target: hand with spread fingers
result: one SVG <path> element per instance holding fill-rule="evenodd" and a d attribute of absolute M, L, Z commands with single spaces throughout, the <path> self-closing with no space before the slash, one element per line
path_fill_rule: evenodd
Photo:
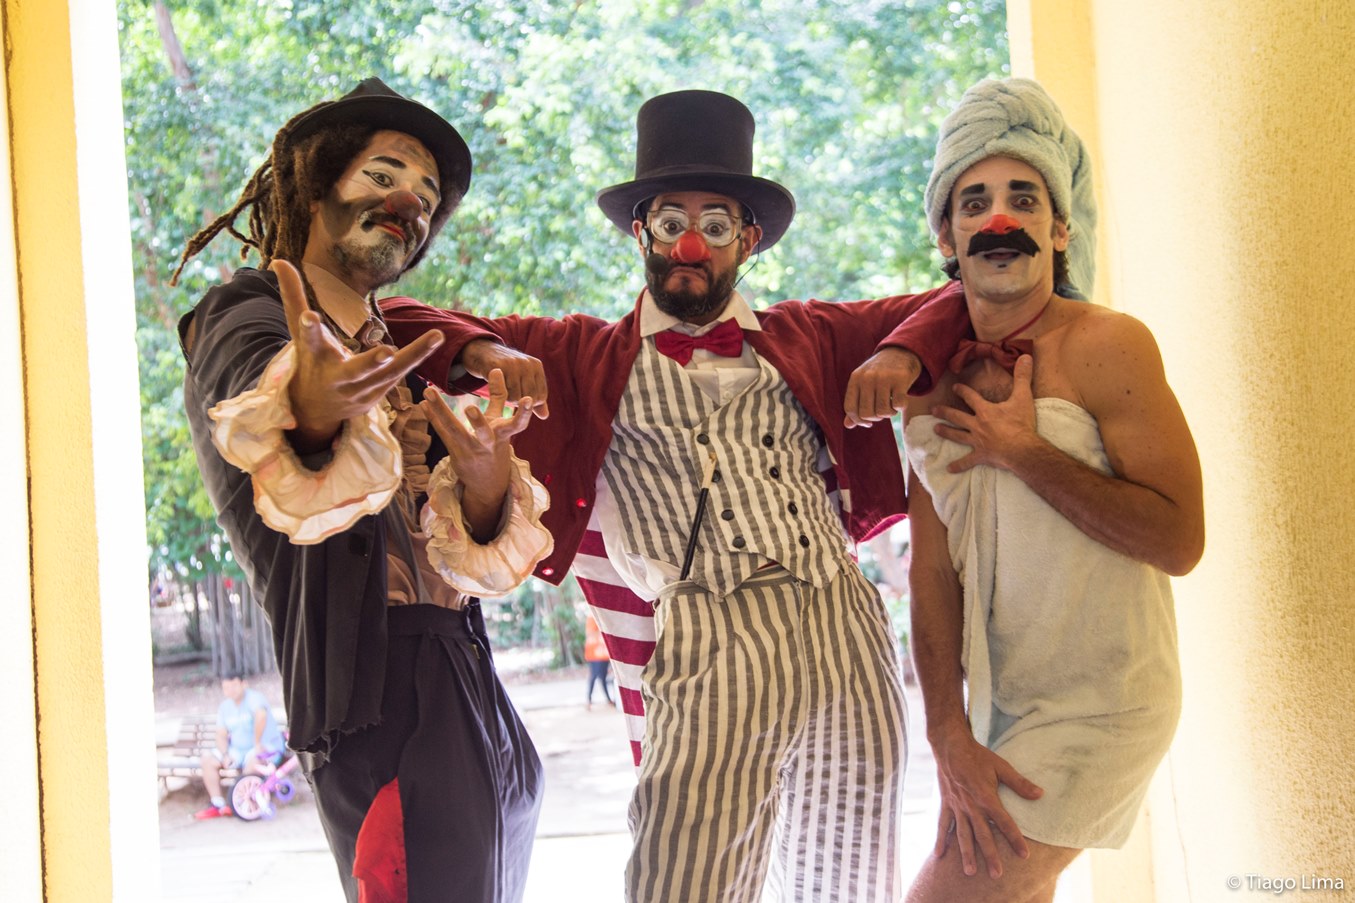
<path fill-rule="evenodd" d="M 330 443 L 346 419 L 365 413 L 443 341 L 442 335 L 432 330 L 399 351 L 383 345 L 358 354 L 350 354 L 323 323 L 319 314 L 309 308 L 299 274 L 291 263 L 277 258 L 269 267 L 277 276 L 288 326 L 296 351 L 296 369 L 288 388 L 292 412 L 297 425 L 287 436 L 298 453 L 316 452 Z"/>
<path fill-rule="evenodd" d="M 886 420 L 905 409 L 909 390 L 923 370 L 918 357 L 911 352 L 897 347 L 887 347 L 879 351 L 854 370 L 849 379 L 844 401 L 845 427 L 869 426 L 878 420 Z"/>
<path fill-rule="evenodd" d="M 543 365 L 539 359 L 498 342 L 484 339 L 477 339 L 467 343 L 461 352 L 460 361 L 470 375 L 485 379 L 495 369 L 502 371 L 507 401 L 527 409 L 538 418 L 543 419 L 549 416 L 547 388 Z"/>
<path fill-rule="evenodd" d="M 1046 444 L 1036 431 L 1036 419 L 1032 388 L 1033 358 L 1029 355 L 1021 355 L 1015 364 L 1011 395 L 1003 402 L 990 402 L 970 386 L 957 382 L 953 388 L 957 396 L 971 409 L 972 413 L 948 406 L 937 406 L 931 413 L 944 422 L 935 426 L 935 432 L 944 438 L 970 446 L 973 450 L 947 467 L 950 472 L 958 473 L 983 463 L 1007 469 L 1023 449 Z"/>
<path fill-rule="evenodd" d="M 503 372 L 496 368 L 487 374 L 489 401 L 484 413 L 473 403 L 464 408 L 465 421 L 452 409 L 441 392 L 431 387 L 426 390 L 422 406 L 447 449 L 463 489 L 462 501 L 463 511 L 476 541 L 482 543 L 492 538 L 499 522 L 511 472 L 511 438 L 527 427 L 533 411 L 533 399 L 529 396 L 520 398 L 515 411 L 505 414 L 508 393 Z"/>
<path fill-rule="evenodd" d="M 1028 845 L 1018 826 L 1002 805 L 997 792 L 1000 784 L 1004 784 L 1026 799 L 1038 799 L 1043 793 L 1042 789 L 1024 777 L 1005 759 L 978 743 L 967 731 L 955 733 L 950 742 L 936 746 L 937 771 L 941 798 L 941 809 L 934 855 L 939 859 L 946 854 L 953 835 L 965 874 L 975 875 L 978 869 L 977 852 L 987 864 L 989 875 L 996 879 L 1002 875 L 1002 867 L 995 832 L 1003 836 L 1014 853 L 1022 859 L 1029 857 Z"/>

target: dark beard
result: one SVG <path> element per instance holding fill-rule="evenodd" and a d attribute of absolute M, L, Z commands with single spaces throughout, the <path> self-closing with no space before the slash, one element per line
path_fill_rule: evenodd
<path fill-rule="evenodd" d="M 732 293 L 736 271 L 732 268 L 722 274 L 714 275 L 709 284 L 709 289 L 703 293 L 684 290 L 669 292 L 663 286 L 668 274 L 658 275 L 646 268 L 647 286 L 658 308 L 663 312 L 685 322 L 723 309 Z"/>

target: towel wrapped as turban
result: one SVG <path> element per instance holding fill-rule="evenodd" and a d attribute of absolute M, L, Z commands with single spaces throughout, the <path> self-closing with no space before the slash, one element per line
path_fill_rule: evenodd
<path fill-rule="evenodd" d="M 1059 108 L 1039 84 L 1029 79 L 1012 78 L 1001 80 L 985 80 L 971 87 L 942 124 L 931 177 L 926 188 L 925 203 L 931 232 L 939 234 L 955 181 L 971 166 L 994 155 L 1020 159 L 1041 173 L 1048 187 L 1055 212 L 1066 219 L 1070 235 L 1067 257 L 1070 283 L 1056 287 L 1062 295 L 1086 301 L 1094 282 L 1096 209 L 1088 154 L 1079 137 L 1068 127 Z"/>

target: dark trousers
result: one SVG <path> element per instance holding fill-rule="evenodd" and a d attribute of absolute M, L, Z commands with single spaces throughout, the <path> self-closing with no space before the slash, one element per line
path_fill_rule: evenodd
<path fill-rule="evenodd" d="M 540 805 L 543 772 L 534 747 L 495 673 L 477 602 L 460 612 L 429 605 L 395 606 L 388 611 L 389 646 L 381 723 L 340 739 L 329 761 L 310 775 L 321 819 L 350 903 L 358 900 L 358 883 L 352 876 L 357 835 L 377 791 L 397 777 L 403 814 L 410 903 L 515 903 L 522 898 Z"/>
<path fill-rule="evenodd" d="M 587 685 L 587 702 L 592 703 L 594 686 L 597 682 L 601 684 L 603 694 L 608 703 L 613 702 L 608 685 L 610 661 L 602 661 L 588 661 L 589 675 Z"/>

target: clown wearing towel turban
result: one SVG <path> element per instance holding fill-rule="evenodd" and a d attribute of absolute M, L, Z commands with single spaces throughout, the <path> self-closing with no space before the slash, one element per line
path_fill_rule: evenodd
<path fill-rule="evenodd" d="M 938 840 L 908 896 L 910 901 L 1052 901 L 1057 877 L 1082 848 L 1122 846 L 1136 818 L 1147 784 L 1170 743 L 1179 713 L 1180 687 L 1169 576 L 1191 571 L 1202 554 L 1204 535 L 1200 467 L 1191 434 L 1164 376 L 1159 350 L 1147 328 L 1130 317 L 1084 301 L 1092 286 L 1095 213 L 1087 152 L 1048 95 L 1032 81 L 1013 79 L 976 84 L 944 123 L 926 196 L 928 221 L 951 271 L 960 278 L 976 338 L 963 343 L 931 395 L 910 401 L 905 416 L 912 540 L 912 639 L 941 790 Z"/>

